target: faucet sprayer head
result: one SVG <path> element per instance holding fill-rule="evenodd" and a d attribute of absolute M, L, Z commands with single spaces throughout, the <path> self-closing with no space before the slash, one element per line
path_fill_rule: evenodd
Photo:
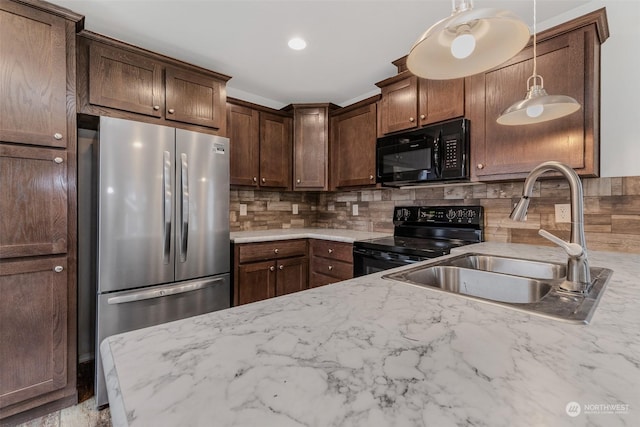
<path fill-rule="evenodd" d="M 528 196 L 522 196 L 520 200 L 516 205 L 510 215 L 510 219 L 517 221 L 525 221 L 530 200 Z"/>

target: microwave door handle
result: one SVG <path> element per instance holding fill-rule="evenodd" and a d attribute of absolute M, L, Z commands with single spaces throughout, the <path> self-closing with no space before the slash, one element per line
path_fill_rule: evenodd
<path fill-rule="evenodd" d="M 441 147 L 441 130 L 438 135 L 434 140 L 434 148 L 432 154 L 432 168 L 434 171 L 436 178 L 440 178 L 442 174 L 441 165 L 441 155 L 440 151 Z"/>

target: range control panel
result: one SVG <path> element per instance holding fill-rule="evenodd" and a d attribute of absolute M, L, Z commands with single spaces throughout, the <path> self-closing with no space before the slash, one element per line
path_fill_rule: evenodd
<path fill-rule="evenodd" d="M 483 207 L 479 206 L 411 206 L 407 207 L 396 207 L 394 210 L 394 224 L 403 223 L 427 223 L 436 225 L 439 224 L 458 224 L 483 225 Z"/>

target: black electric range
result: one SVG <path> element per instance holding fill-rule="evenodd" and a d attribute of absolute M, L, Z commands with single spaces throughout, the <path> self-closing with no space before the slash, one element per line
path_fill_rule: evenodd
<path fill-rule="evenodd" d="M 469 244 L 482 242 L 484 238 L 484 215 L 482 206 L 409 206 L 394 208 L 393 218 L 394 226 L 394 236 L 358 241 L 354 242 L 354 276 L 356 277 L 449 254 L 452 248 Z"/>

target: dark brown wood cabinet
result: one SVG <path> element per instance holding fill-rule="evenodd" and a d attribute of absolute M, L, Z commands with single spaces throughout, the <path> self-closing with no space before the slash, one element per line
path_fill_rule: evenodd
<path fill-rule="evenodd" d="M 78 113 L 96 116 L 104 115 L 192 129 L 226 136 L 226 82 L 230 77 L 175 60 L 89 31 L 82 31 L 78 37 Z"/>
<path fill-rule="evenodd" d="M 600 46 L 609 36 L 604 8 L 538 34 L 537 59 L 538 72 L 544 79 L 544 87 L 550 95 L 559 94 L 571 96 L 582 105 L 582 109 L 571 115 L 551 121 L 532 125 L 514 126 L 499 125 L 496 120 L 503 110 L 524 97 L 528 78 L 533 70 L 533 49 L 531 45 L 503 65 L 466 79 L 466 111 L 471 123 L 472 179 L 484 181 L 522 178 L 539 163 L 550 160 L 555 160 L 568 164 L 583 176 L 599 176 L 599 125 L 600 83 L 599 78 Z"/>
<path fill-rule="evenodd" d="M 89 104 L 161 118 L 162 114 L 161 109 L 164 105 L 163 86 L 163 70 L 161 64 L 145 56 L 100 43 L 92 43 L 89 47 Z"/>
<path fill-rule="evenodd" d="M 352 187 L 375 186 L 376 182 L 375 176 L 376 146 L 377 101 L 379 97 L 374 97 L 340 110 L 333 114 L 331 121 L 330 160 L 330 181 L 332 190 Z"/>
<path fill-rule="evenodd" d="M 378 113 L 378 136 L 400 131 L 412 129 L 431 124 L 464 116 L 465 112 L 465 84 L 464 79 L 442 80 L 429 80 L 416 77 L 406 69 L 406 56 L 393 62 L 398 68 L 398 74 L 376 84 L 381 90 L 380 107 Z"/>
<path fill-rule="evenodd" d="M 66 147 L 69 136 L 66 126 L 67 110 L 66 20 L 62 17 L 50 14 L 45 11 L 22 6 L 18 3 L 4 0 L 0 4 L 0 55 L 0 73 L 2 80 L 0 87 L 0 141 L 58 147 Z"/>
<path fill-rule="evenodd" d="M 353 278 L 353 246 L 351 243 L 323 240 L 309 239 L 310 265 L 310 274 L 309 287 L 315 287 Z"/>
<path fill-rule="evenodd" d="M 0 407 L 4 408 L 64 388 L 67 384 L 67 351 L 69 338 L 75 340 L 75 337 L 68 337 L 67 321 L 68 309 L 67 282 L 67 257 L 57 258 L 36 258 L 20 261 L 1 262 L 0 267 L 0 344 Z"/>
<path fill-rule="evenodd" d="M 82 17 L 67 10 L 45 2 L 0 0 L 0 91 L 0 247 L 0 424 L 12 425 L 25 421 L 35 416 L 77 403 L 76 376 L 76 263 L 77 252 L 76 161 L 76 84 L 75 33 L 82 24 Z"/>
<path fill-rule="evenodd" d="M 282 113 L 273 111 L 264 107 L 238 100 L 233 100 L 227 104 L 227 118 L 228 136 L 230 140 L 230 176 L 232 185 L 247 186 L 258 188 L 268 188 L 291 189 L 291 118 Z"/>
<path fill-rule="evenodd" d="M 328 154 L 329 126 L 329 113 L 338 107 L 333 104 L 295 104 L 284 109 L 293 112 L 293 189 L 309 191 L 328 190 L 328 174 L 329 158 Z"/>
<path fill-rule="evenodd" d="M 176 121 L 219 129 L 224 129 L 226 92 L 224 82 L 216 78 L 206 75 L 182 69 L 167 67 L 165 71 L 166 105 L 166 119 Z"/>
<path fill-rule="evenodd" d="M 2 191 L 0 198 L 0 236 L 0 259 L 31 256 L 61 254 L 67 252 L 68 219 L 67 214 L 67 151 L 18 145 L 0 144 L 0 187 Z"/>
<path fill-rule="evenodd" d="M 240 244 L 235 245 L 234 252 L 234 305 L 245 304 L 302 290 L 308 288 L 308 269 L 309 259 L 307 255 L 307 240 L 290 240 L 254 243 Z"/>

